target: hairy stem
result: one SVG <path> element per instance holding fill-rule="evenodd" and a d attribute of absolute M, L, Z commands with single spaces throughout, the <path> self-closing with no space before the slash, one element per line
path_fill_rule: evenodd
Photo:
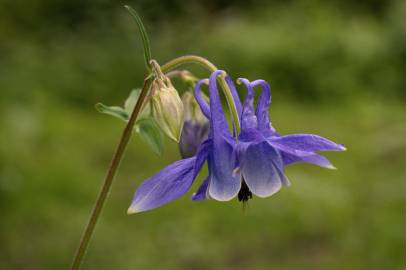
<path fill-rule="evenodd" d="M 90 218 L 84 231 L 81 240 L 70 269 L 72 270 L 76 270 L 80 269 L 80 266 L 90 241 L 105 201 L 109 193 L 109 191 L 129 140 L 133 131 L 134 125 L 142 107 L 143 102 L 147 95 L 151 83 L 151 79 L 145 79 L 142 90 L 128 122 L 123 132 L 120 140 L 110 164 L 109 168 L 99 193 L 97 197 L 96 202 L 90 216 Z"/>

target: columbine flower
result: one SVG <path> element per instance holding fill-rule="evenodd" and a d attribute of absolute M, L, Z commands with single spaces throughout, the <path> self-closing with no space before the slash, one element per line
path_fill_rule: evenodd
<path fill-rule="evenodd" d="M 245 201 L 252 197 L 252 194 L 262 197 L 270 196 L 279 190 L 283 184 L 288 185 L 288 181 L 284 173 L 284 166 L 294 162 L 308 162 L 327 167 L 331 165 L 326 159 L 314 153 L 314 151 L 334 150 L 339 152 L 345 148 L 319 136 L 304 134 L 280 136 L 271 128 L 268 113 L 271 98 L 269 86 L 262 80 L 251 82 L 244 79 L 240 79 L 247 87 L 247 97 L 242 107 L 234 86 L 230 78 L 226 76 L 226 81 L 232 92 L 237 112 L 240 116 L 241 130 L 238 140 L 230 134 L 221 104 L 217 86 L 217 77 L 225 73 L 222 71 L 217 71 L 212 73 L 209 80 L 210 104 L 206 103 L 200 94 L 200 89 L 205 80 L 200 81 L 196 86 L 195 95 L 203 113 L 210 121 L 209 138 L 202 143 L 196 156 L 178 161 L 167 167 L 151 178 L 144 181 L 136 192 L 132 203 L 128 211 L 130 213 L 145 211 L 162 205 L 181 196 L 189 189 L 205 161 L 208 161 L 209 176 L 205 179 L 192 199 L 197 200 L 208 198 L 227 202 L 238 195 L 239 200 Z M 254 113 L 253 105 L 253 88 L 259 84 L 263 90 Z"/>
<path fill-rule="evenodd" d="M 179 148 L 182 158 L 188 158 L 194 156 L 197 152 L 198 148 L 205 139 L 207 139 L 209 130 L 209 124 L 207 118 L 203 114 L 198 104 L 191 93 L 188 91 L 183 94 L 182 99 L 183 104 L 185 113 L 185 117 L 181 137 L 180 136 Z"/>
<path fill-rule="evenodd" d="M 233 142 L 237 155 L 238 166 L 234 171 L 234 175 L 241 175 L 241 187 L 238 192 L 234 185 L 222 188 L 225 192 L 218 194 L 211 189 L 212 183 L 207 180 L 207 183 L 203 183 L 201 187 L 195 195 L 193 199 L 203 199 L 209 197 L 219 200 L 229 200 L 238 194 L 239 201 L 246 201 L 252 197 L 252 193 L 259 197 L 268 197 L 275 193 L 280 189 L 282 185 L 289 186 L 289 181 L 284 173 L 284 166 L 291 163 L 298 162 L 306 162 L 315 164 L 329 168 L 334 168 L 327 159 L 313 152 L 316 151 L 341 151 L 346 149 L 342 146 L 316 135 L 304 134 L 281 136 L 275 132 L 270 123 L 269 118 L 269 108 L 271 100 L 270 86 L 263 80 L 254 81 L 252 83 L 245 79 L 239 79 L 247 88 L 247 96 L 240 114 L 241 132 L 238 138 L 238 142 Z M 263 90 L 259 99 L 255 112 L 253 104 L 254 99 L 253 88 L 257 86 L 261 86 Z M 196 89 L 196 97 L 201 107 L 207 109 L 207 105 L 199 95 L 200 90 Z M 237 108 L 241 107 L 238 96 L 233 97 Z M 217 185 L 225 184 L 223 182 L 214 184 Z"/>
<path fill-rule="evenodd" d="M 158 207 L 179 197 L 189 190 L 202 166 L 207 159 L 209 171 L 209 176 L 204 182 L 218 183 L 224 181 L 226 186 L 234 185 L 239 190 L 239 176 L 233 174 L 233 170 L 236 168 L 237 164 L 236 154 L 234 150 L 235 146 L 234 144 L 235 140 L 229 132 L 227 124 L 221 104 L 216 82 L 219 72 L 214 72 L 210 78 L 210 107 L 201 107 L 203 114 L 210 117 L 210 125 L 209 138 L 201 144 L 195 156 L 190 158 L 179 160 L 165 168 L 152 177 L 144 181 L 135 193 L 133 201 L 127 213 L 134 213 L 149 210 Z M 217 185 L 211 184 L 212 188 L 216 194 L 222 192 Z M 201 81 L 196 86 L 198 90 L 205 81 Z M 231 79 L 227 79 L 230 87 L 234 87 L 230 83 Z"/>
<path fill-rule="evenodd" d="M 177 142 L 178 142 L 180 137 L 183 125 L 184 117 L 184 110 L 182 102 L 177 91 L 173 86 L 171 82 L 168 77 L 164 77 L 155 79 L 152 85 L 152 99 L 153 111 L 154 117 L 159 126 L 166 135 Z"/>

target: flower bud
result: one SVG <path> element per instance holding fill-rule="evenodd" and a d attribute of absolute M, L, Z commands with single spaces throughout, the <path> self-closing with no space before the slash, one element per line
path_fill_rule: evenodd
<path fill-rule="evenodd" d="M 208 121 L 202 112 L 199 106 L 193 96 L 190 92 L 186 92 L 182 97 L 182 101 L 184 106 L 185 114 L 185 120 L 179 144 L 179 149 L 182 157 L 185 158 L 191 157 L 195 155 L 200 145 L 208 136 L 209 129 L 209 125 Z"/>
<path fill-rule="evenodd" d="M 179 142 L 184 120 L 184 111 L 183 104 L 180 98 L 178 93 L 168 78 L 164 77 L 166 78 L 160 79 L 155 79 L 152 85 L 152 96 L 153 114 L 155 119 L 159 126 L 166 135 L 177 142 Z"/>
<path fill-rule="evenodd" d="M 180 72 L 180 77 L 186 84 L 194 89 L 196 83 L 200 80 L 196 77 L 190 72 L 186 70 L 184 70 Z M 191 93 L 190 95 L 192 96 Z"/>

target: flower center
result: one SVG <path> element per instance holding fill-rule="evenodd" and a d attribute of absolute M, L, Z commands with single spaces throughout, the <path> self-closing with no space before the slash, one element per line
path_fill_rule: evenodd
<path fill-rule="evenodd" d="M 243 179 L 241 188 L 238 194 L 238 200 L 244 202 L 242 203 L 246 202 L 250 199 L 252 199 L 252 193 L 247 185 Z"/>

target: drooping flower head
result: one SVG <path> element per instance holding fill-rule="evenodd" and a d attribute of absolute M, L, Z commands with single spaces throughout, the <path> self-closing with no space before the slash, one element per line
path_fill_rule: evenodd
<path fill-rule="evenodd" d="M 282 186 L 290 184 L 284 172 L 284 167 L 290 163 L 299 162 L 307 162 L 329 168 L 333 167 L 325 158 L 315 153 L 315 151 L 341 151 L 346 149 L 342 146 L 316 135 L 304 134 L 281 136 L 272 128 L 269 119 L 269 108 L 271 100 L 270 86 L 263 79 L 251 82 L 245 79 L 238 79 L 247 87 L 247 93 L 243 106 L 241 103 L 234 85 L 230 77 L 224 76 L 232 94 L 241 125 L 241 131 L 238 136 L 229 130 L 221 103 L 217 83 L 217 78 L 226 74 L 219 70 L 212 73 L 209 80 L 209 104 L 202 98 L 201 87 L 205 84 L 205 80 L 199 81 L 195 90 L 195 96 L 203 113 L 209 120 L 210 125 L 208 138 L 200 146 L 195 156 L 178 161 L 170 165 L 152 177 L 143 182 L 135 194 L 134 199 L 128 211 L 132 213 L 149 210 L 160 206 L 179 197 L 188 191 L 205 161 L 207 161 L 209 174 L 192 198 L 194 200 L 200 200 L 209 198 L 221 201 L 228 201 L 238 196 L 238 200 L 247 201 L 253 194 L 259 197 L 268 197 L 277 192 Z M 255 110 L 254 107 L 254 89 L 258 87 L 262 90 Z"/>

